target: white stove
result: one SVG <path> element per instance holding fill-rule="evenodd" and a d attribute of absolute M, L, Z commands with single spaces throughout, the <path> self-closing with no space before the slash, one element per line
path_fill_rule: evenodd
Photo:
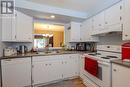
<path fill-rule="evenodd" d="M 93 85 L 95 84 L 97 86 L 93 86 L 92 85 L 89 87 L 112 87 L 111 82 L 112 84 L 111 79 L 112 78 L 111 75 L 112 77 L 111 68 L 112 68 L 111 63 L 112 60 L 116 60 L 121 58 L 121 54 L 120 53 L 112 52 L 103 51 L 99 51 L 96 53 L 91 53 L 82 55 L 84 56 L 85 59 L 85 57 L 90 58 L 96 60 L 97 60 L 98 64 L 99 71 L 98 69 L 99 74 L 98 75 L 100 76 L 96 77 L 95 77 L 87 72 L 88 71 L 84 71 L 84 74 L 88 80 L 88 81 L 92 81 L 91 84 L 93 83 Z"/>

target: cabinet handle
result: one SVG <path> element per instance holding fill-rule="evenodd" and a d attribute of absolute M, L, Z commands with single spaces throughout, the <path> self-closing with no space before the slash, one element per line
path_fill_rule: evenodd
<path fill-rule="evenodd" d="M 125 37 L 128 37 L 128 35 L 125 35 Z"/>
<path fill-rule="evenodd" d="M 46 67 L 48 64 L 45 64 Z"/>
<path fill-rule="evenodd" d="M 11 59 L 7 59 L 4 61 L 13 61 Z"/>
<path fill-rule="evenodd" d="M 15 34 L 15 40 L 17 38 Z"/>
<path fill-rule="evenodd" d="M 105 24 L 108 24 L 106 21 Z"/>
<path fill-rule="evenodd" d="M 52 64 L 49 64 L 50 67 Z"/>
<path fill-rule="evenodd" d="M 101 26 L 101 24 L 98 25 Z"/>
<path fill-rule="evenodd" d="M 115 72 L 118 70 L 114 69 L 112 70 Z"/>
<path fill-rule="evenodd" d="M 14 15 L 17 16 L 17 14 Z"/>

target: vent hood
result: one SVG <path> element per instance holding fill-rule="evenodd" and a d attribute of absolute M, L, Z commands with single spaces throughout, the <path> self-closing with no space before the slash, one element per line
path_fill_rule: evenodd
<path fill-rule="evenodd" d="M 122 33 L 122 30 L 123 26 L 121 25 L 122 26 L 117 25 L 115 26 L 110 26 L 107 28 L 102 29 L 98 29 L 93 32 L 92 33 L 93 36 L 97 36 L 106 35 L 112 33 Z"/>

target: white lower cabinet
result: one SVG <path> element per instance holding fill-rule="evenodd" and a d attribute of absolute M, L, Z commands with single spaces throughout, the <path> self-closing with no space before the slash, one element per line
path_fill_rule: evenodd
<path fill-rule="evenodd" d="M 65 55 L 61 56 L 63 57 L 62 65 L 60 66 L 62 66 L 61 70 L 63 74 L 62 73 L 63 77 L 63 78 L 67 78 L 77 76 L 79 75 L 79 60 L 78 62 L 79 58 L 79 55 L 77 54 L 67 54 L 69 55 Z"/>
<path fill-rule="evenodd" d="M 35 85 L 49 82 L 60 79 L 63 77 L 60 75 L 60 71 L 59 71 L 61 68 L 61 60 L 59 60 L 59 56 L 39 56 L 37 57 L 33 57 L 33 70 L 32 68 L 33 76 L 32 74 L 33 78 L 33 84 Z"/>
<path fill-rule="evenodd" d="M 26 86 L 30 87 L 31 85 L 31 58 L 20 58 L 15 59 L 5 59 L 1 60 L 2 72 L 2 84 L 3 86 L 1 87 L 28 87 Z"/>
<path fill-rule="evenodd" d="M 67 54 L 65 55 L 56 55 L 50 56 L 52 55 L 48 56 L 41 56 L 33 57 L 33 62 L 32 60 L 33 68 L 32 70 L 33 74 L 32 73 L 33 81 L 33 85 L 40 85 L 48 83 L 54 81 L 62 79 L 69 78 L 74 76 L 78 76 L 79 72 L 78 68 L 79 70 L 78 56 L 79 58 L 78 54 Z"/>
<path fill-rule="evenodd" d="M 116 64 L 112 64 L 112 87 L 130 87 L 130 81 L 129 83 L 130 79 L 130 74 L 129 76 L 130 72 L 130 68 L 122 66 Z"/>

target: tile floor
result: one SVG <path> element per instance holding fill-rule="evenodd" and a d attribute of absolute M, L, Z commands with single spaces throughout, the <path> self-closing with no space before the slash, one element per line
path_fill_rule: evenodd
<path fill-rule="evenodd" d="M 63 81 L 56 83 L 44 86 L 39 86 L 42 87 L 85 87 L 87 86 L 83 85 L 82 81 L 79 79 L 75 79 L 73 80 L 69 80 Z"/>

